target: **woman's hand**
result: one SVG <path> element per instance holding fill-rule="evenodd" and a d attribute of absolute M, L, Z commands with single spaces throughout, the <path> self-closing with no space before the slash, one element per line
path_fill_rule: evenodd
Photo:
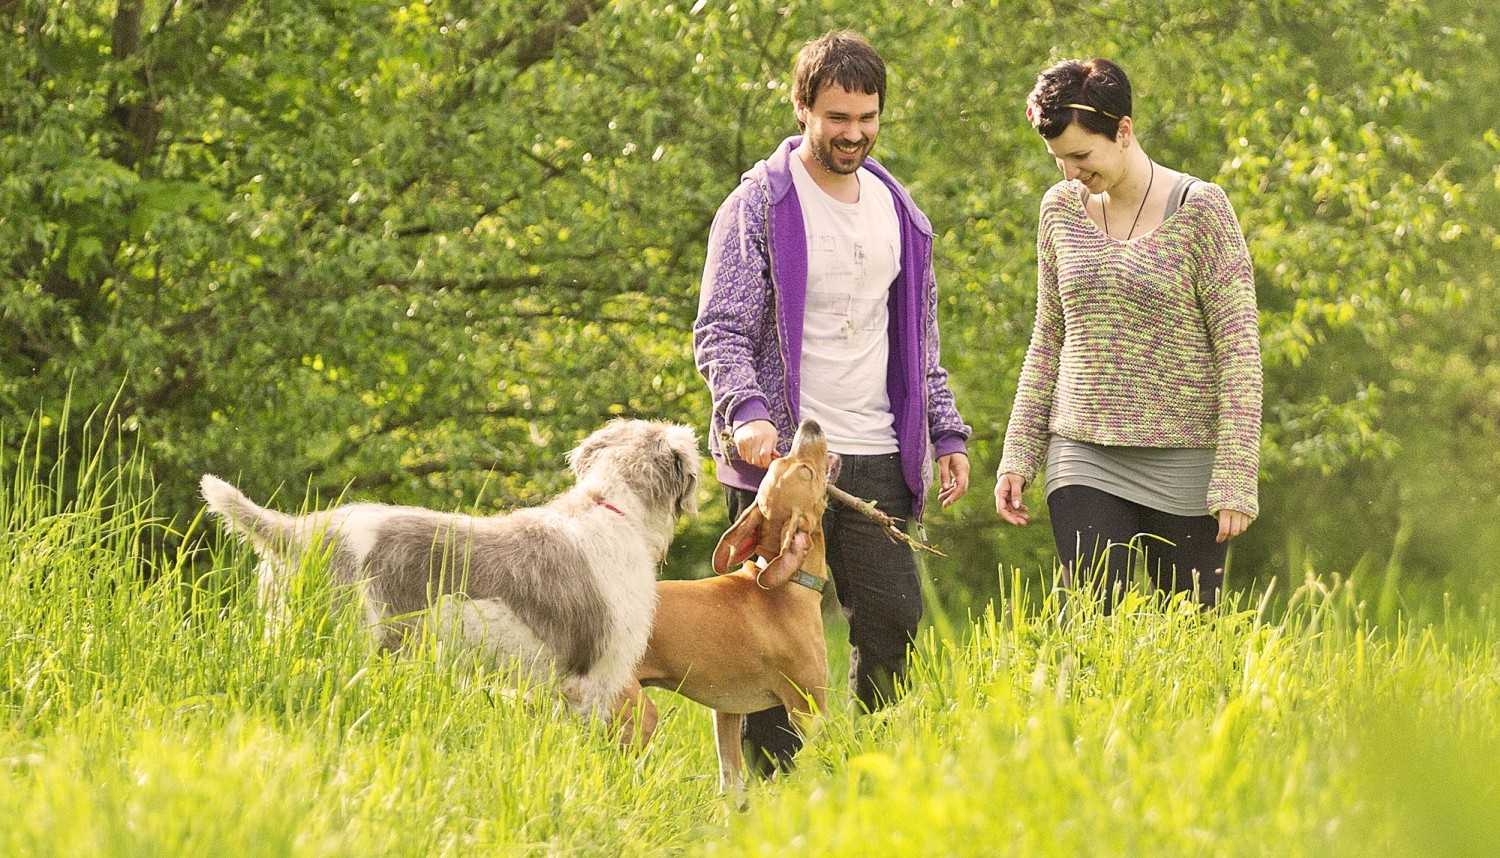
<path fill-rule="evenodd" d="M 1219 525 L 1219 529 L 1216 539 L 1216 543 L 1223 543 L 1243 533 L 1249 526 L 1251 518 L 1248 514 L 1236 510 L 1222 509 L 1217 514 Z"/>
<path fill-rule="evenodd" d="M 1026 483 L 1018 473 L 1008 472 L 1000 475 L 995 492 L 997 515 L 1003 520 L 1013 525 L 1023 526 L 1029 523 L 1029 511 L 1022 500 L 1022 494 Z"/>

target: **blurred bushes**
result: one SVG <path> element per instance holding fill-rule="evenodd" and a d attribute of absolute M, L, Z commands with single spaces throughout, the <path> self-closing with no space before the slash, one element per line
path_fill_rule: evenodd
<path fill-rule="evenodd" d="M 863 30 L 884 54 L 892 71 L 879 155 L 904 180 L 936 224 L 945 361 L 974 436 L 972 496 L 929 521 L 930 535 L 956 559 L 929 567 L 943 591 L 961 599 L 993 590 L 997 562 L 1039 571 L 1050 561 L 1046 523 L 1016 532 L 995 525 L 988 493 L 1034 303 L 1034 212 L 1056 171 L 1019 109 L 1037 69 L 1062 56 L 1111 55 L 1132 73 L 1142 139 L 1155 159 L 1222 184 L 1237 207 L 1256 265 L 1267 373 L 1262 519 L 1235 547 L 1236 576 L 1300 575 L 1307 562 L 1338 571 L 1396 558 L 1405 575 L 1460 586 L 1494 569 L 1500 541 L 1500 370 L 1494 263 L 1500 219 L 1500 76 L 1492 60 L 1500 11 L 1468 2 L 1054 3 L 733 3 L 553 2 L 62 4 L 20 0 L 0 7 L 0 420 L 23 426 L 33 411 L 63 421 L 62 400 L 117 403 L 123 427 L 142 436 L 167 515 L 191 516 L 196 473 L 215 470 L 262 499 L 281 487 L 436 506 L 530 504 L 562 486 L 562 451 L 615 414 L 704 422 L 708 400 L 691 363 L 689 336 L 708 221 L 739 173 L 795 128 L 786 97 L 791 58 L 801 41 L 835 25 Z M 687 532 L 672 573 L 691 574 L 722 521 L 711 512 Z"/>

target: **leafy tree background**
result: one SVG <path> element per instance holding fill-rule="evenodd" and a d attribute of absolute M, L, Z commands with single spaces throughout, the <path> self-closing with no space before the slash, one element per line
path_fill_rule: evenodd
<path fill-rule="evenodd" d="M 957 508 L 930 516 L 928 534 L 954 557 L 928 566 L 941 592 L 961 601 L 992 591 L 1000 562 L 1038 573 L 1051 562 L 1046 524 L 1002 530 L 992 513 L 993 472 L 1034 307 L 1036 209 L 1057 172 L 1020 110 L 1036 71 L 1058 57 L 1112 56 L 1132 73 L 1142 139 L 1156 159 L 1224 185 L 1238 210 L 1255 262 L 1267 375 L 1262 517 L 1234 547 L 1235 578 L 1399 569 L 1410 579 L 1463 590 L 1500 566 L 1500 332 L 1494 264 L 1500 245 L 1500 72 L 1493 60 L 1500 23 L 1495 4 L 1288 0 L 1127 2 L 602 2 L 121 0 L 117 3 L 0 0 L 0 418 L 0 456 L 15 457 L 26 425 L 77 438 L 94 404 L 106 404 L 148 458 L 163 515 L 183 526 L 197 512 L 196 475 L 209 470 L 230 477 L 253 496 L 295 506 L 304 492 L 487 510 L 532 503 L 563 487 L 562 452 L 614 414 L 706 423 L 707 395 L 691 363 L 690 336 L 709 220 L 742 171 L 795 129 L 787 96 L 791 59 L 802 41 L 836 25 L 863 31 L 884 54 L 892 75 L 877 155 L 905 180 L 936 226 L 944 354 L 963 413 L 974 426 L 972 494 Z M 679 540 L 670 574 L 696 574 L 723 519 L 713 505 Z"/>

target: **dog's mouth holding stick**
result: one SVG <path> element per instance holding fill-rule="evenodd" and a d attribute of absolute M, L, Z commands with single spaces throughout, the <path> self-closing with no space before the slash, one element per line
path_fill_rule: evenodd
<path fill-rule="evenodd" d="M 838 472 L 836 457 L 830 467 L 826 487 L 828 498 L 856 511 L 878 524 L 889 539 L 907 545 L 913 549 L 944 557 L 948 556 L 939 549 L 909 535 L 901 526 L 901 520 L 878 509 L 874 501 L 863 499 L 839 488 L 834 483 Z M 726 449 L 734 449 L 733 435 L 726 430 L 720 437 Z M 798 441 L 794 437 L 793 449 L 797 449 Z M 801 426 L 797 436 L 801 437 Z"/>
<path fill-rule="evenodd" d="M 804 420 L 794 438 L 790 454 L 772 461 L 753 503 L 720 539 L 713 556 L 713 568 L 716 574 L 723 575 L 760 554 L 771 562 L 754 575 L 762 589 L 773 589 L 785 583 L 806 562 L 815 538 L 821 550 L 822 535 L 821 520 L 827 504 L 832 475 L 837 472 L 838 458 L 828 452 L 826 439 L 816 421 Z M 826 564 L 820 556 L 815 562 L 824 567 L 821 577 L 826 578 Z"/>
<path fill-rule="evenodd" d="M 805 419 L 797 431 L 788 454 L 772 461 L 753 502 L 726 530 L 712 554 L 713 577 L 692 581 L 662 581 L 657 584 L 658 606 L 650 642 L 636 675 L 639 685 L 627 690 L 616 707 L 624 739 L 645 742 L 656 726 L 657 712 L 639 686 L 669 688 L 714 710 L 721 789 L 737 793 L 744 785 L 740 737 L 744 715 L 779 705 L 786 708 L 796 731 L 806 734 L 824 709 L 828 683 L 826 647 L 822 616 L 822 594 L 829 576 L 822 520 L 830 498 L 853 497 L 832 489 L 839 459 L 828 452 L 826 438 L 816 422 Z M 873 503 L 854 500 L 853 507 L 880 522 L 888 535 L 905 537 L 896 520 L 875 509 Z"/>

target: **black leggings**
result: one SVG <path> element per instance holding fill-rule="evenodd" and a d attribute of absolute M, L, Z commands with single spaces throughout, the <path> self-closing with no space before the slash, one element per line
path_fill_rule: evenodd
<path fill-rule="evenodd" d="M 1217 543 L 1218 523 L 1213 516 L 1182 516 L 1165 513 L 1088 486 L 1074 485 L 1056 489 L 1047 498 L 1059 561 L 1064 566 L 1064 583 L 1072 588 L 1084 583 L 1109 595 L 1103 605 L 1110 610 L 1136 570 L 1144 571 L 1157 590 L 1192 593 L 1202 606 L 1216 605 L 1222 585 L 1227 543 Z"/>

